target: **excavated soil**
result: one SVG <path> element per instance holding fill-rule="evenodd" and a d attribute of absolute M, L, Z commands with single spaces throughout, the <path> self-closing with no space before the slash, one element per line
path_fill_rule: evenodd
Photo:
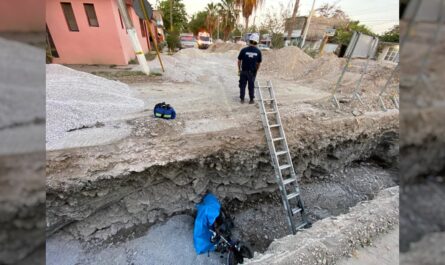
<path fill-rule="evenodd" d="M 401 228 L 401 251 L 407 252 L 402 260 L 410 264 L 416 264 L 415 261 L 422 260 L 422 264 L 440 264 L 439 260 L 443 260 L 443 253 L 441 256 L 433 244 L 428 246 L 425 242 L 438 240 L 434 233 L 443 232 L 445 227 L 444 221 L 445 212 L 444 208 L 439 206 L 443 203 L 445 192 L 445 187 L 443 183 L 445 152 L 445 122 L 443 118 L 445 113 L 445 93 L 442 85 L 445 80 L 443 60 L 445 55 L 443 41 L 443 28 L 437 45 L 433 48 L 429 63 L 424 70 L 426 83 L 422 80 L 416 82 L 420 76 L 421 70 L 421 63 L 432 43 L 433 35 L 437 25 L 430 22 L 416 24 L 402 51 L 401 84 L 401 114 L 400 119 L 401 137 L 400 142 L 401 180 L 402 184 L 401 195 L 401 210 L 400 214 Z M 429 1 L 422 2 L 434 5 L 439 3 Z M 402 22 L 402 29 L 406 28 L 406 24 Z M 436 255 L 424 259 L 425 255 Z M 422 243 L 416 243 L 421 239 Z M 419 255 L 420 251 L 425 254 Z"/>
<path fill-rule="evenodd" d="M 351 255 L 353 251 L 359 247 L 370 244 L 377 237 L 383 233 L 391 231 L 398 226 L 398 208 L 399 192 L 398 187 L 383 190 L 374 200 L 362 203 L 352 208 L 349 213 L 335 217 L 327 218 L 314 224 L 312 228 L 296 234 L 295 236 L 288 236 L 277 240 L 273 242 L 265 253 L 257 255 L 252 259 L 245 264 L 296 264 L 303 265 L 334 264 L 345 256 Z"/>
<path fill-rule="evenodd" d="M 142 231 L 175 215 L 193 213 L 196 204 L 206 192 L 212 192 L 225 202 L 239 221 L 239 235 L 253 242 L 256 250 L 263 251 L 273 238 L 286 235 L 285 226 L 279 218 L 283 215 L 276 193 L 277 189 L 257 105 L 239 104 L 236 69 L 236 51 L 221 53 L 209 53 L 193 49 L 181 51 L 165 60 L 167 67 L 166 74 L 150 83 L 130 84 L 147 106 L 144 111 L 119 117 L 133 129 L 129 136 L 112 144 L 83 147 L 47 152 L 47 233 L 63 232 L 77 242 L 87 242 L 96 246 L 124 240 L 138 228 Z M 360 201 L 371 199 L 382 189 L 397 185 L 399 177 L 387 168 L 398 166 L 398 110 L 384 112 L 377 108 L 371 111 L 357 107 L 357 112 L 346 106 L 340 110 L 334 109 L 329 102 L 329 91 L 300 82 L 273 77 L 273 81 L 289 146 L 304 196 L 312 221 L 343 213 Z M 169 121 L 152 118 L 152 106 L 163 101 L 173 105 L 178 113 L 177 119 Z M 270 229 L 262 230 L 259 220 L 275 219 Z M 271 77 L 260 72 L 258 79 L 263 83 Z M 254 219 L 258 222 L 254 229 L 249 229 L 249 224 Z"/>

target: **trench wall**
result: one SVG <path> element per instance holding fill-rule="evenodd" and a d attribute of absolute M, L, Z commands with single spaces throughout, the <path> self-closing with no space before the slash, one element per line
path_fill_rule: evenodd
<path fill-rule="evenodd" d="M 175 214 L 193 211 L 196 204 L 206 192 L 213 192 L 221 199 L 236 199 L 243 201 L 253 194 L 274 192 L 277 188 L 273 174 L 273 169 L 269 161 L 270 157 L 266 146 L 260 148 L 241 150 L 224 150 L 204 157 L 150 167 L 141 172 L 133 172 L 119 178 L 102 179 L 85 185 L 80 189 L 70 193 L 65 190 L 49 189 L 47 193 L 47 231 L 51 233 L 63 228 L 79 240 L 105 240 L 125 229 L 129 229 L 137 225 L 149 225 Z M 395 129 L 384 129 L 369 133 L 357 134 L 355 138 L 344 139 L 340 141 L 333 139 L 325 144 L 314 142 L 303 146 L 299 144 L 291 144 L 290 147 L 296 172 L 301 172 L 300 181 L 301 186 L 323 177 L 329 178 L 329 173 L 341 169 L 355 161 L 379 158 L 383 164 L 394 164 L 398 154 L 398 134 Z"/>

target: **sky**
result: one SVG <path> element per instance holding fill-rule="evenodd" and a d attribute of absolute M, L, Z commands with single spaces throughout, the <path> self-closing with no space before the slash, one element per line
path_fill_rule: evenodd
<path fill-rule="evenodd" d="M 316 8 L 326 3 L 338 3 L 338 6 L 348 14 L 353 20 L 360 20 L 362 24 L 369 26 L 375 33 L 383 33 L 394 25 L 399 23 L 399 0 L 317 0 L 315 6 Z M 264 3 L 256 15 L 256 24 L 259 25 L 264 17 L 264 14 L 270 10 L 273 12 L 274 10 L 279 11 L 281 2 L 284 6 L 288 6 L 290 2 L 292 4 L 289 8 L 293 8 L 293 4 L 295 0 L 263 0 Z M 207 4 L 212 2 L 216 3 L 220 0 L 183 0 L 187 12 L 190 16 L 195 13 L 204 9 Z M 300 9 L 299 14 L 304 16 L 309 14 L 313 1 L 314 0 L 300 0 Z M 250 25 L 253 21 L 253 18 L 250 19 Z"/>

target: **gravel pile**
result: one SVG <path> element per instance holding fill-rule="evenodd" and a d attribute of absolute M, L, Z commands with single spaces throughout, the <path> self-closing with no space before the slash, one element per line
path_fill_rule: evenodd
<path fill-rule="evenodd" d="M 77 130 L 101 126 L 108 120 L 116 119 L 122 115 L 142 110 L 144 105 L 142 100 L 134 98 L 129 87 L 125 84 L 75 70 L 59 65 L 52 64 L 46 66 L 46 80 L 47 84 L 46 89 L 46 110 L 47 114 L 46 127 L 46 134 L 47 148 L 50 149 L 55 146 L 72 132 Z"/>
<path fill-rule="evenodd" d="M 301 79 L 317 79 L 322 77 L 325 79 L 337 79 L 344 67 L 346 60 L 338 57 L 334 54 L 327 54 L 314 60 L 305 66 L 303 70 L 298 74 L 293 77 Z"/>
<path fill-rule="evenodd" d="M 172 56 L 168 55 L 161 56 L 164 64 L 165 72 L 161 74 L 165 80 L 176 82 L 183 82 L 202 83 L 202 79 L 207 79 L 214 76 L 215 71 L 224 77 L 238 74 L 237 73 L 236 64 L 238 54 L 238 50 L 230 50 L 225 52 L 213 53 L 206 52 L 202 50 L 192 48 L 180 50 Z M 156 72 L 160 72 L 159 61 L 153 61 L 148 65 L 151 67 L 151 71 Z M 137 66 L 132 70 L 137 70 L 141 68 Z"/>
<path fill-rule="evenodd" d="M 0 154 L 6 154 L 27 152 L 39 150 L 44 150 L 44 140 L 45 98 L 45 81 L 44 72 L 41 66 L 45 59 L 45 55 L 44 50 L 18 42 L 7 40 L 0 37 L 0 89 L 1 93 L 0 100 Z"/>

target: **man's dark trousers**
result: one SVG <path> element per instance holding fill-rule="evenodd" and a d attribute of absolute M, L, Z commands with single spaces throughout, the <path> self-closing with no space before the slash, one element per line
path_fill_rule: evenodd
<path fill-rule="evenodd" d="M 254 89 L 255 89 L 254 84 L 256 76 L 255 73 L 254 73 L 250 71 L 241 71 L 240 76 L 239 84 L 240 90 L 240 97 L 243 101 L 245 96 L 246 85 L 248 85 L 249 93 L 250 100 L 253 100 L 255 98 L 254 93 L 255 92 Z"/>

